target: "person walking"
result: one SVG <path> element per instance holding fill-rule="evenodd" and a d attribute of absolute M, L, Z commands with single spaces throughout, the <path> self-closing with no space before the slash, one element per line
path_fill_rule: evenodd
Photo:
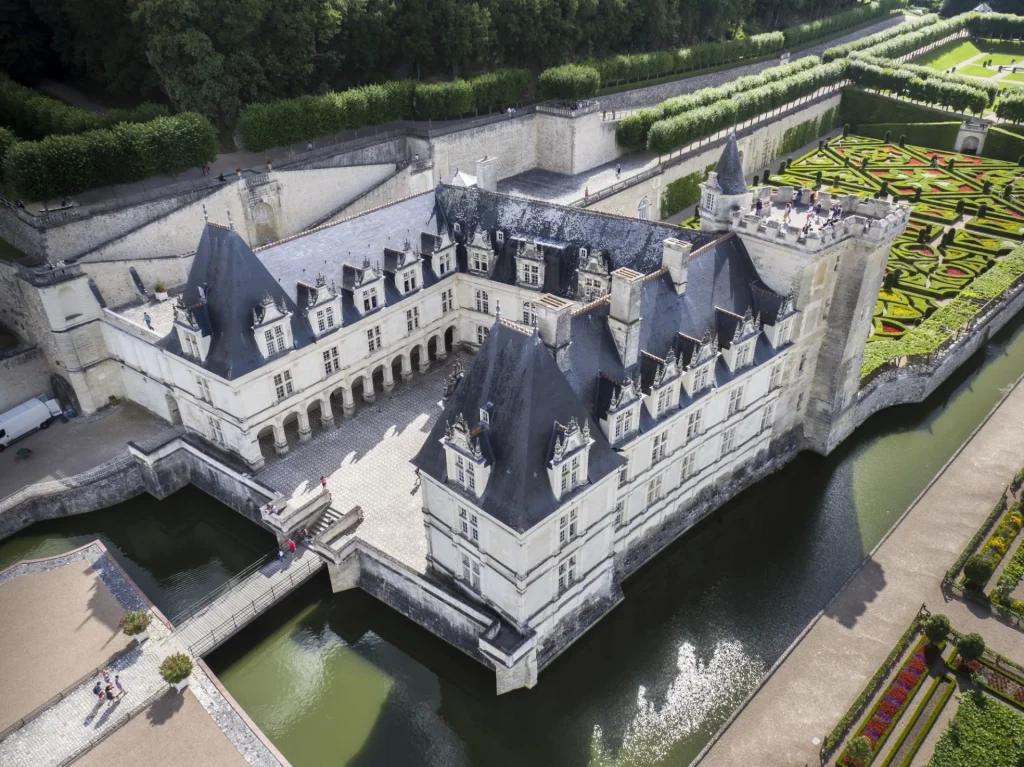
<path fill-rule="evenodd" d="M 325 476 L 321 476 L 320 481 L 322 487 L 322 491 L 325 492 L 327 491 L 327 481 Z"/>
<path fill-rule="evenodd" d="M 621 165 L 617 163 L 616 168 L 616 175 L 617 181 L 621 176 Z"/>
<path fill-rule="evenodd" d="M 143 318 L 146 325 L 148 329 L 153 330 L 152 324 L 151 323 L 151 319 L 150 315 L 146 312 L 144 312 Z"/>
<path fill-rule="evenodd" d="M 288 539 L 287 545 L 289 552 L 294 555 L 296 551 L 296 542 L 292 539 Z"/>
<path fill-rule="evenodd" d="M 104 692 L 108 705 L 113 702 L 116 698 L 112 684 L 107 684 L 105 688 Z"/>
<path fill-rule="evenodd" d="M 102 703 L 105 697 L 103 689 L 101 682 L 98 679 L 92 691 L 94 695 L 98 698 L 98 701 Z"/>
<path fill-rule="evenodd" d="M 121 697 L 127 693 L 119 677 L 119 675 L 115 675 L 114 680 L 114 684 L 117 690 L 117 697 Z"/>
<path fill-rule="evenodd" d="M 105 683 L 110 685 L 111 680 L 110 671 L 106 668 L 101 669 L 101 674 Z"/>

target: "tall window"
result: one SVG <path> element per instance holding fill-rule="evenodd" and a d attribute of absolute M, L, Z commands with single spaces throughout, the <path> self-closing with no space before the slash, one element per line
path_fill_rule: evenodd
<path fill-rule="evenodd" d="M 470 264 L 471 271 L 484 272 L 488 272 L 488 259 L 486 254 L 477 252 L 474 252 Z"/>
<path fill-rule="evenodd" d="M 648 483 L 647 492 L 647 507 L 649 508 L 655 504 L 662 496 L 663 492 L 662 485 L 662 475 L 654 476 Z"/>
<path fill-rule="evenodd" d="M 475 491 L 475 467 L 471 461 L 465 459 L 461 456 L 456 456 L 456 468 L 458 483 L 464 488 L 470 491 Z"/>
<path fill-rule="evenodd" d="M 577 487 L 580 483 L 580 456 L 576 455 L 569 460 L 563 462 L 561 472 L 561 491 L 563 494 Z"/>
<path fill-rule="evenodd" d="M 529 301 L 523 303 L 523 310 L 522 315 L 524 324 L 532 326 L 537 323 L 537 305 Z"/>
<path fill-rule="evenodd" d="M 649 205 L 646 197 L 640 201 L 638 208 L 638 218 L 641 220 L 648 220 L 649 216 Z"/>
<path fill-rule="evenodd" d="M 742 407 L 744 388 L 743 386 L 738 386 L 730 391 L 729 398 L 727 417 L 730 417 L 739 412 Z"/>
<path fill-rule="evenodd" d="M 265 340 L 268 352 L 268 356 L 285 351 L 285 338 L 282 326 L 279 324 L 272 329 L 265 330 Z"/>
<path fill-rule="evenodd" d="M 574 508 L 559 517 L 559 546 L 564 546 L 576 537 L 578 533 L 578 524 L 577 509 Z"/>
<path fill-rule="evenodd" d="M 282 325 L 280 324 L 274 327 L 275 338 L 277 343 L 277 351 L 282 353 L 285 349 L 285 339 Z"/>
<path fill-rule="evenodd" d="M 688 441 L 697 436 L 701 433 L 702 425 L 702 410 L 697 410 L 689 414 L 687 421 L 687 426 L 686 437 Z"/>
<path fill-rule="evenodd" d="M 656 407 L 657 411 L 656 415 L 660 416 L 666 412 L 669 408 L 671 402 L 672 386 L 667 386 L 660 391 L 658 395 Z"/>
<path fill-rule="evenodd" d="M 482 345 L 487 339 L 489 332 L 489 328 L 482 325 L 478 325 L 476 329 L 477 341 L 478 345 Z"/>
<path fill-rule="evenodd" d="M 736 427 L 731 427 L 723 432 L 722 436 L 721 451 L 721 455 L 724 456 L 733 450 L 735 446 Z"/>
<path fill-rule="evenodd" d="M 208 419 L 210 428 L 211 438 L 214 442 L 221 445 L 225 445 L 226 443 L 223 433 L 221 424 L 219 420 L 209 415 Z"/>
<path fill-rule="evenodd" d="M 781 346 L 789 342 L 791 338 L 792 330 L 792 322 L 788 320 L 780 324 L 779 333 L 779 340 L 778 345 Z"/>
<path fill-rule="evenodd" d="M 417 288 L 417 279 L 415 271 L 409 271 L 404 274 L 403 283 L 405 292 L 407 293 Z"/>
<path fill-rule="evenodd" d="M 411 334 L 414 330 L 419 328 L 420 324 L 419 313 L 418 307 L 406 311 L 407 321 L 407 332 Z"/>
<path fill-rule="evenodd" d="M 704 198 L 703 205 L 704 209 L 709 211 L 713 210 L 715 202 L 715 196 L 713 192 L 707 191 Z"/>
<path fill-rule="evenodd" d="M 444 314 L 454 311 L 453 289 L 448 289 L 441 292 L 442 312 Z"/>
<path fill-rule="evenodd" d="M 628 473 L 628 466 L 624 466 L 619 472 L 618 485 L 620 488 L 624 487 L 628 484 L 629 480 Z"/>
<path fill-rule="evenodd" d="M 438 262 L 438 267 L 437 271 L 439 275 L 444 275 L 452 270 L 451 261 L 451 253 L 447 253 L 439 257 Z"/>
<path fill-rule="evenodd" d="M 368 329 L 367 331 L 368 347 L 369 352 L 371 353 L 381 348 L 381 329 L 379 325 Z"/>
<path fill-rule="evenodd" d="M 633 413 L 631 408 L 620 413 L 616 416 L 614 434 L 616 440 L 631 433 L 633 429 Z"/>
<path fill-rule="evenodd" d="M 766 405 L 762 411 L 762 415 L 759 430 L 759 434 L 771 428 L 773 423 L 774 411 L 774 402 L 773 402 Z"/>
<path fill-rule="evenodd" d="M 482 313 L 489 314 L 489 298 L 487 292 L 482 290 L 477 290 L 475 293 L 475 297 L 476 311 Z"/>
<path fill-rule="evenodd" d="M 585 277 L 583 283 L 583 296 L 589 299 L 595 299 L 604 295 L 605 290 L 603 281 L 599 279 L 590 277 Z"/>
<path fill-rule="evenodd" d="M 708 387 L 712 365 L 708 364 L 702 367 L 695 372 L 694 381 L 694 393 L 701 391 Z"/>
<path fill-rule="evenodd" d="M 362 296 L 364 308 L 364 312 L 367 312 L 378 307 L 378 301 L 376 289 L 372 288 L 362 292 Z"/>
<path fill-rule="evenodd" d="M 208 379 L 198 376 L 196 376 L 196 380 L 198 387 L 200 400 L 212 403 L 212 398 Z"/>
<path fill-rule="evenodd" d="M 577 579 L 577 561 L 575 553 L 558 564 L 558 589 L 560 595 L 572 586 Z"/>
<path fill-rule="evenodd" d="M 460 529 L 462 536 L 476 544 L 479 544 L 479 538 L 478 517 L 475 513 L 469 512 L 465 509 L 460 507 L 459 513 L 460 521 Z"/>
<path fill-rule="evenodd" d="M 807 354 L 805 353 L 801 355 L 798 368 L 798 373 L 803 373 L 806 364 Z"/>
<path fill-rule="evenodd" d="M 655 435 L 652 444 L 652 450 L 651 463 L 655 464 L 664 459 L 667 453 L 667 448 L 668 434 L 667 431 L 660 434 Z"/>
<path fill-rule="evenodd" d="M 752 357 L 753 347 L 753 343 L 746 343 L 739 346 L 736 353 L 736 368 L 738 369 L 744 367 L 750 363 Z"/>
<path fill-rule="evenodd" d="M 615 508 L 615 514 L 616 522 L 619 527 L 625 526 L 628 522 L 628 513 L 626 507 L 626 503 L 625 499 L 618 499 Z"/>
<path fill-rule="evenodd" d="M 503 230 L 496 230 L 496 241 L 500 244 L 504 243 L 505 237 Z"/>
<path fill-rule="evenodd" d="M 680 467 L 680 482 L 684 482 L 693 476 L 696 470 L 696 459 L 697 451 L 695 449 L 683 456 Z"/>
<path fill-rule="evenodd" d="M 326 308 L 317 312 L 317 318 L 318 330 L 322 333 L 334 327 L 334 313 L 332 307 L 326 307 Z"/>
<path fill-rule="evenodd" d="M 770 376 L 769 387 L 770 391 L 777 389 L 781 385 L 782 381 L 783 365 L 778 363 L 772 367 Z"/>
<path fill-rule="evenodd" d="M 274 382 L 277 399 L 280 400 L 285 398 L 293 393 L 293 387 L 292 378 L 290 372 L 286 370 L 274 376 Z"/>
<path fill-rule="evenodd" d="M 480 592 L 480 564 L 477 560 L 473 559 L 467 554 L 463 553 L 461 557 L 462 565 L 462 580 L 475 592 Z"/>
<path fill-rule="evenodd" d="M 200 348 L 193 334 L 184 334 L 186 342 L 186 352 L 194 358 L 199 359 L 200 357 Z"/>
<path fill-rule="evenodd" d="M 467 462 L 466 470 L 467 484 L 466 486 L 468 490 L 475 491 L 475 466 L 471 463 Z"/>
<path fill-rule="evenodd" d="M 466 482 L 465 475 L 465 460 L 460 456 L 456 456 L 455 460 L 457 473 L 457 480 L 460 485 L 465 486 Z"/>
<path fill-rule="evenodd" d="M 329 349 L 324 351 L 323 355 L 325 374 L 329 376 L 340 371 L 339 347 L 335 346 Z"/>
<path fill-rule="evenodd" d="M 527 285 L 534 286 L 539 286 L 539 265 L 527 263 L 522 265 L 522 282 Z"/>

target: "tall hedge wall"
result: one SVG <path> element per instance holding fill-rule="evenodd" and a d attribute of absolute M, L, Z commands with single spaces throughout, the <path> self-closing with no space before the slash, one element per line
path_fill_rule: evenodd
<path fill-rule="evenodd" d="M 575 101 L 589 98 L 597 94 L 601 84 L 601 76 L 597 69 L 585 65 L 567 64 L 557 67 L 550 68 L 541 73 L 538 79 L 538 87 L 543 97 Z"/>
<path fill-rule="evenodd" d="M 981 155 L 986 157 L 1016 163 L 1024 154 L 1024 130 L 1020 126 L 1010 125 L 996 125 L 989 128 L 982 148 Z"/>
<path fill-rule="evenodd" d="M 53 134 L 71 134 L 111 127 L 117 124 L 145 122 L 169 114 L 166 107 L 151 103 L 145 103 L 131 110 L 112 110 L 105 114 L 97 114 L 80 109 L 21 85 L 10 79 L 6 75 L 0 74 L 0 123 L 23 139 L 40 139 Z"/>
<path fill-rule="evenodd" d="M 212 160 L 217 156 L 218 142 L 216 131 L 205 117 L 196 113 L 185 113 L 175 116 L 158 118 L 145 123 L 122 123 L 111 128 L 72 135 L 51 135 L 39 141 L 19 141 L 9 149 L 4 164 L 5 179 L 17 195 L 28 200 L 45 200 L 78 193 L 91 188 L 132 182 L 159 175 L 171 175 Z"/>
<path fill-rule="evenodd" d="M 862 51 L 894 38 L 925 28 L 940 22 L 939 17 L 933 13 L 914 19 L 909 19 L 901 24 L 890 27 L 878 33 L 855 40 L 845 44 L 826 49 L 821 57 L 827 62 L 846 57 L 857 51 Z"/>
<path fill-rule="evenodd" d="M 840 120 L 850 125 L 853 132 L 858 132 L 860 124 L 874 124 L 894 122 L 911 123 L 930 123 L 948 121 L 948 115 L 938 110 L 872 93 L 853 87 L 844 89 L 840 105 Z"/>
<path fill-rule="evenodd" d="M 857 135 L 873 138 L 884 139 L 886 133 L 890 133 L 890 140 L 895 144 L 901 135 L 906 136 L 906 142 L 913 145 L 949 151 L 953 150 L 961 124 L 960 120 L 951 122 L 897 123 L 858 124 L 856 130 Z"/>
<path fill-rule="evenodd" d="M 929 74 L 924 78 L 909 70 L 902 68 L 895 69 L 883 67 L 858 58 L 850 58 L 848 62 L 848 78 L 860 86 L 887 91 L 930 104 L 937 104 L 962 112 L 970 111 L 978 115 L 982 114 L 990 103 L 990 94 L 969 84 Z M 882 61 L 877 58 L 870 61 Z"/>
<path fill-rule="evenodd" d="M 7 154 L 11 148 L 16 143 L 17 139 L 13 133 L 3 128 L 0 128 L 0 169 L 2 169 Z"/>

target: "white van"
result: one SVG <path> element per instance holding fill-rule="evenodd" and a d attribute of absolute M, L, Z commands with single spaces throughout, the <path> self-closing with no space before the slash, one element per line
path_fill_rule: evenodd
<path fill-rule="evenodd" d="M 48 399 L 42 396 L 31 399 L 0 415 L 0 451 L 15 440 L 38 429 L 44 429 L 48 427 L 51 418 L 61 413 L 60 405 L 56 400 Z"/>

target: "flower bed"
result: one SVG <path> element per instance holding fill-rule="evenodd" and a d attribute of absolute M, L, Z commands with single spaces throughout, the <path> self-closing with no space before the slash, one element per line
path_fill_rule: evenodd
<path fill-rule="evenodd" d="M 873 752 L 877 754 L 927 676 L 928 665 L 925 656 L 926 639 L 921 639 L 916 646 L 878 702 L 865 719 L 855 736 L 865 736 L 871 743 Z M 853 764 L 845 751 L 836 764 L 846 767 Z"/>
<path fill-rule="evenodd" d="M 984 695 L 963 695 L 957 714 L 939 741 L 930 763 L 934 767 L 965 767 L 969 765 L 980 767 L 1017 767 L 1024 756 L 1024 716 L 1017 712 Z"/>
<path fill-rule="evenodd" d="M 993 509 L 954 563 L 949 569 L 943 579 L 942 583 L 943 587 L 948 587 L 956 582 L 966 562 L 986 537 L 988 533 L 1005 512 L 1007 507 L 1007 496 L 1005 492 Z"/>
<path fill-rule="evenodd" d="M 956 688 L 954 680 L 947 675 L 936 679 L 922 700 L 883 764 L 882 767 L 908 767 L 946 704 Z M 921 719 L 927 712 L 927 716 L 922 722 Z M 913 733 L 913 740 L 909 739 Z"/>

